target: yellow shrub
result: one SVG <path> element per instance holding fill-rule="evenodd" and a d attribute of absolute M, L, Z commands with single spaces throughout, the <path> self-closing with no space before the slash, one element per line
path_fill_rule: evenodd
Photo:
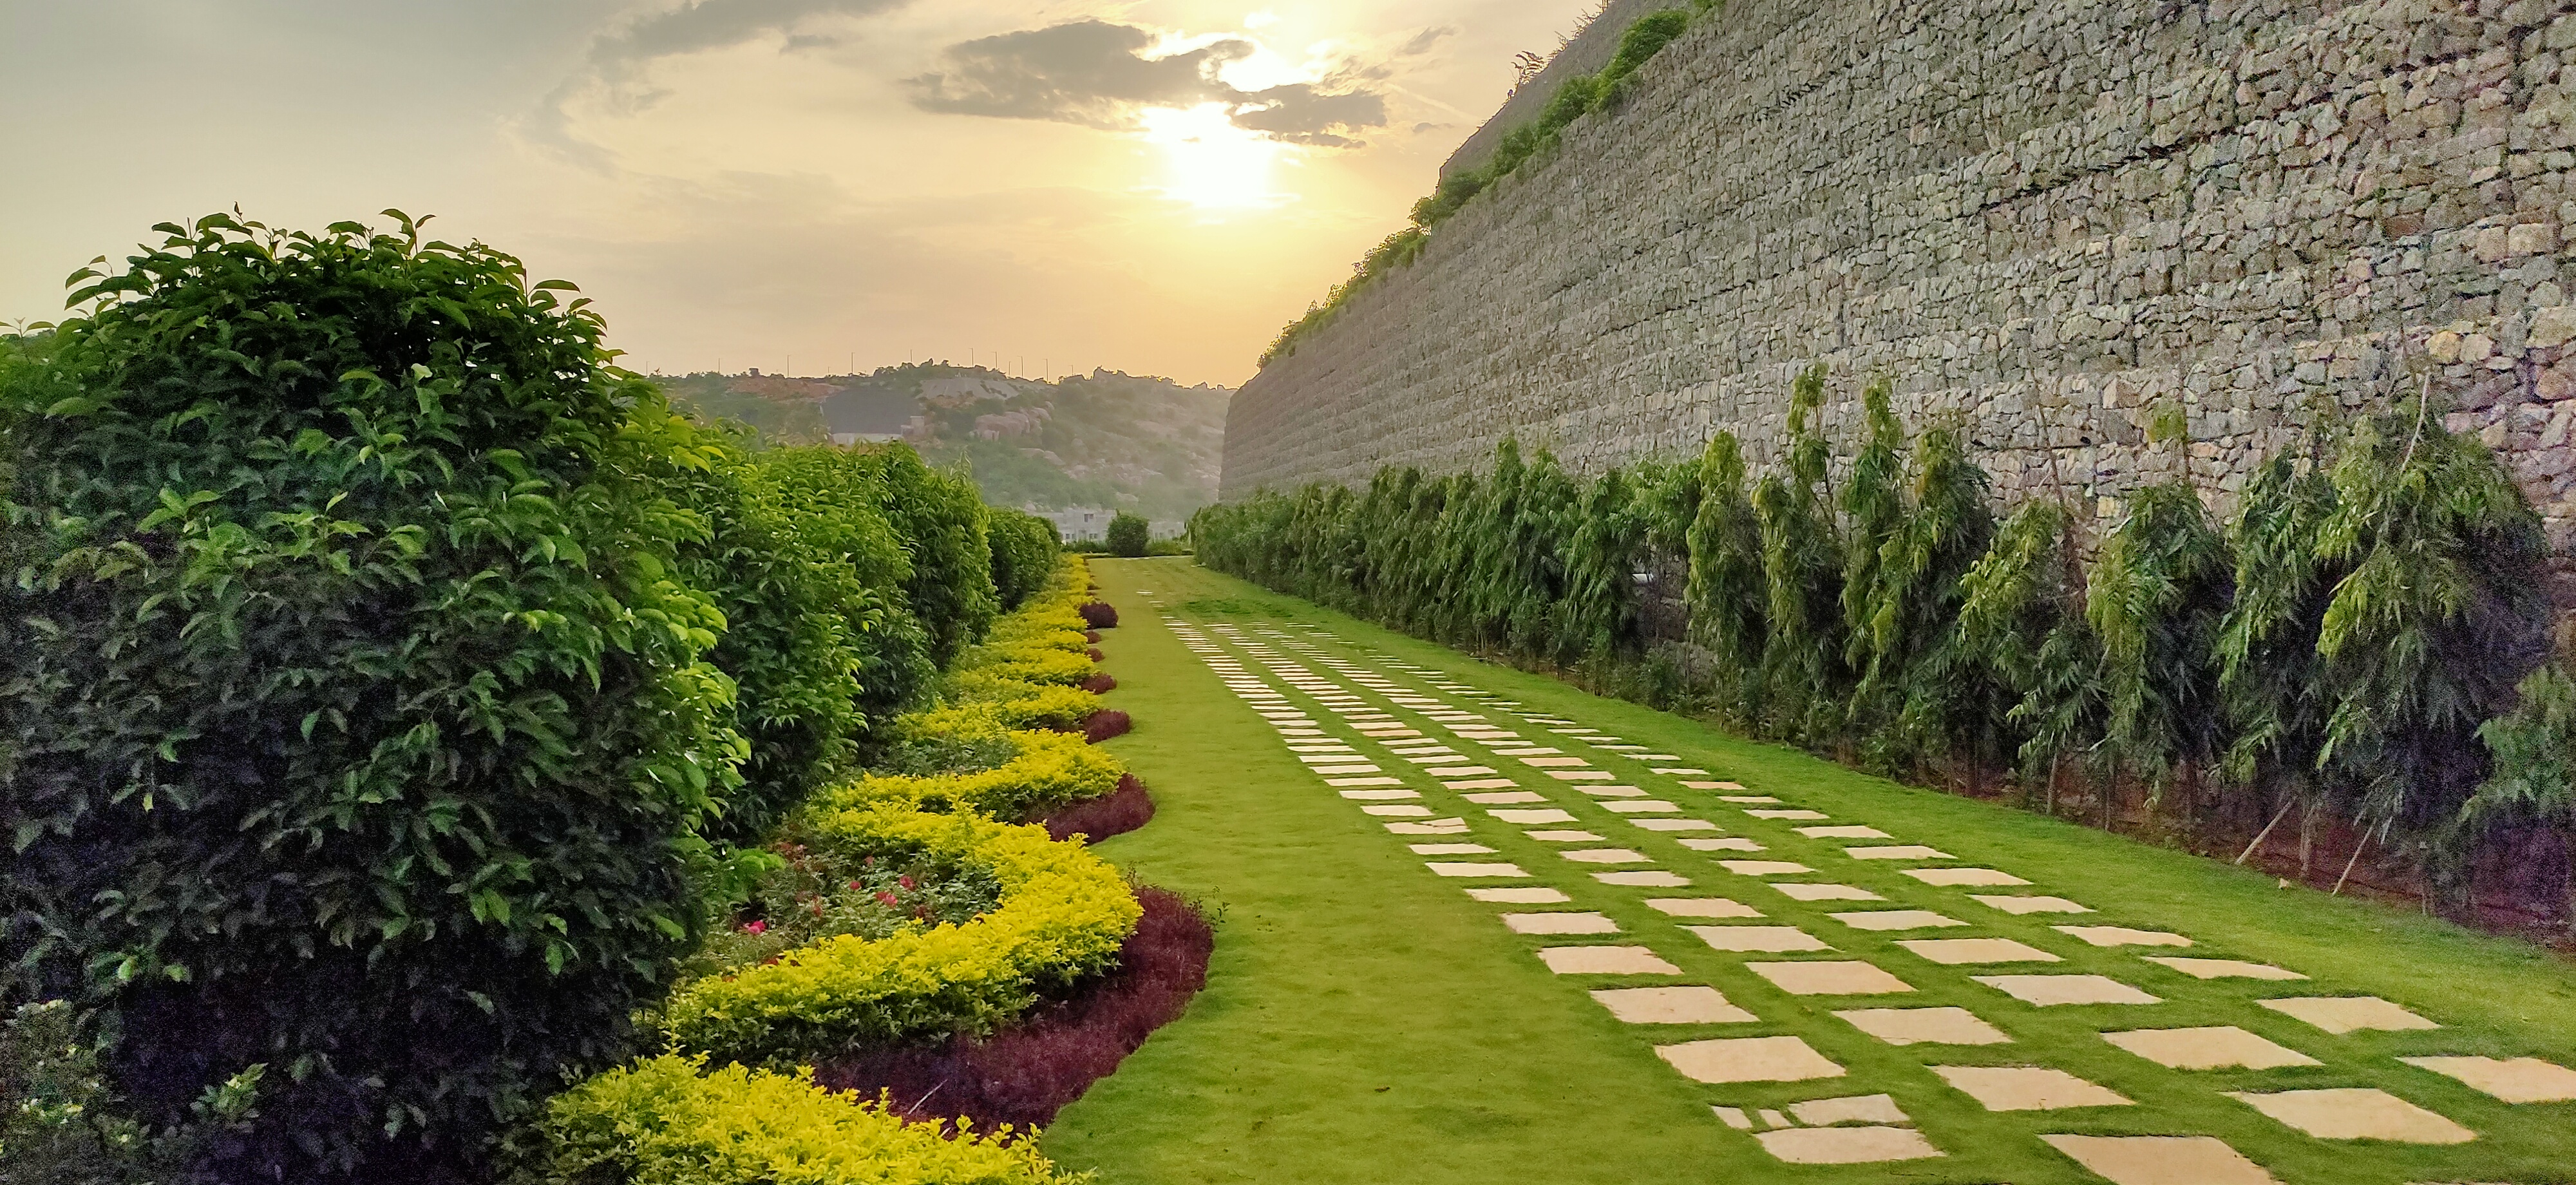
<path fill-rule="evenodd" d="M 1124 770 L 1115 758 L 1089 745 L 1079 734 L 1014 730 L 1008 736 L 1020 755 L 991 770 L 918 776 L 868 775 L 819 791 L 816 802 L 834 808 L 890 805 L 935 812 L 970 811 L 992 819 L 1019 820 L 1044 809 L 1100 796 L 1115 789 Z"/>
<path fill-rule="evenodd" d="M 970 814 L 932 815 L 890 805 L 874 809 L 817 811 L 806 824 L 811 841 L 850 854 L 906 855 L 922 852 L 984 863 L 1001 883 L 1000 905 L 972 921 L 876 940 L 844 935 L 786 953 L 779 961 L 697 981 L 674 995 L 664 1022 L 675 1047 L 729 1060 L 786 1067 L 825 1059 L 856 1047 L 958 1032 L 987 1034 L 1029 1008 L 1040 986 L 1066 983 L 1109 967 L 1142 911 L 1118 872 L 1078 843 L 1051 842 L 1043 828 L 1002 824 Z"/>
<path fill-rule="evenodd" d="M 779 1075 L 728 1065 L 706 1072 L 702 1060 L 665 1055 L 594 1077 L 551 1100 L 539 1130 L 541 1144 L 511 1179 L 517 1185 L 609 1181 L 630 1185 L 1072 1185 L 1092 1178 L 1060 1172 L 1027 1140 L 1005 1142 L 1010 1130 L 945 1138 L 936 1125 L 909 1124 L 854 1094 L 828 1091 L 812 1083 L 807 1071 Z"/>
<path fill-rule="evenodd" d="M 1011 728 L 1075 729 L 1105 706 L 1101 697 L 1078 687 L 1038 684 L 1006 678 L 986 672 L 970 672 L 950 682 L 950 692 L 957 700 L 985 709 L 999 722 Z"/>

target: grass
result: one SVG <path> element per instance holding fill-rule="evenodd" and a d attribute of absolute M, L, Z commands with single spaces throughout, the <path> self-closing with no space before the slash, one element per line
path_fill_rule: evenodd
<path fill-rule="evenodd" d="M 1104 646 L 1138 730 L 1111 744 L 1161 800 L 1156 822 L 1101 849 L 1143 877 L 1225 907 L 1210 985 L 1193 1007 L 1059 1118 L 1044 1145 L 1063 1165 L 1100 1169 L 1105 1183 L 1261 1181 L 1370 1182 L 2078 1182 L 2095 1180 L 2036 1140 L 2044 1132 L 2218 1135 L 2290 1185 L 2377 1185 L 2454 1180 L 2566 1182 L 2576 1167 L 2576 1104 L 2509 1106 L 2394 1059 L 2419 1053 L 2533 1055 L 2576 1066 L 2576 970 L 2547 952 L 2377 904 L 2332 898 L 2256 874 L 2007 808 L 1919 791 L 1397 635 L 1172 559 L 1097 563 L 1105 596 L 1127 612 Z M 1518 830 L 1480 821 L 1473 839 L 1618 922 L 1624 932 L 1764 1019 L 1759 1025 L 1642 1031 L 1613 1021 L 1570 980 L 1549 975 L 1530 953 L 1546 940 L 1511 935 L 1456 882 L 1431 877 L 1400 840 L 1321 787 L 1160 623 L 1155 604 L 1202 622 L 1305 623 L 1333 631 L 1351 658 L 1382 654 L 1642 743 L 1789 801 L 2012 872 L 2099 911 L 2082 917 L 2010 917 L 1795 833 L 1795 824 L 1754 820 L 1613 756 L 1593 759 L 1654 792 L 1833 879 L 1975 924 L 1973 929 L 1881 935 L 1855 931 L 1825 916 L 1861 905 L 1793 902 L 1667 837 L 1634 828 L 1526 769 L 1516 772 L 1603 835 L 1695 880 L 1688 891 L 1602 886 Z M 1654 895 L 1727 895 L 1893 972 L 1919 989 L 1908 996 L 1829 1001 L 1788 996 L 1641 903 Z M 1830 1169 L 1785 1167 L 1712 1118 L 1707 1106 L 1776 1107 L 1799 1099 L 1889 1092 L 1948 1158 Z M 2476 1142 L 2447 1147 L 2317 1141 L 2263 1117 L 2224 1092 L 2376 1085 L 2478 1131 Z M 1651 1053 L 1656 1041 L 1794 1032 L 1850 1072 L 1842 1080 L 1708 1087 L 1680 1078 Z M 2171 1071 L 2107 1045 L 2096 1029 L 2232 1023 L 2319 1059 L 2323 1066 L 2258 1072 Z M 1924 1063 L 2050 1065 L 2123 1093 L 2139 1106 L 2039 1113 L 1989 1113 L 1933 1076 Z M 2013 1035 L 2013 1045 L 1967 1048 L 1885 1046 L 1831 1017 L 1831 1007 L 1966 1006 Z M 2251 1004 L 2256 997 L 2368 993 L 2387 998 L 2446 1025 L 2441 1031 L 2333 1036 Z M 1970 975 L 2035 971 L 2105 973 L 2167 999 L 2155 1007 L 2031 1008 L 1971 981 Z M 1963 935 L 2012 937 L 2065 957 L 2041 967 L 1938 967 L 1894 945 L 1902 939 Z M 2202 982 L 2142 961 L 2142 952 L 2257 959 L 2309 974 L 2310 983 Z M 2178 931 L 2197 941 L 2191 952 L 2096 950 L 2047 928 L 2070 922 Z M 1440 813 L 1479 814 L 1416 777 Z"/>

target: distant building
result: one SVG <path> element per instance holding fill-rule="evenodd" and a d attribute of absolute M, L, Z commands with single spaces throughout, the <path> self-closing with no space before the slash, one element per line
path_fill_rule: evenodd
<path fill-rule="evenodd" d="M 881 443 L 903 440 L 916 418 L 917 404 L 907 395 L 865 387 L 839 390 L 822 401 L 820 409 L 833 442 L 844 447 L 864 442 Z"/>
<path fill-rule="evenodd" d="M 1095 508 L 1077 508 L 1064 510 L 1031 510 L 1030 513 L 1054 523 L 1061 537 L 1067 541 L 1104 539 L 1109 524 L 1117 512 L 1111 509 Z M 1149 537 L 1155 539 L 1178 538 L 1185 534 L 1188 525 L 1182 520 L 1149 520 Z"/>
<path fill-rule="evenodd" d="M 1115 511 L 1098 508 L 1078 508 L 1059 510 L 1034 510 L 1030 512 L 1053 523 L 1064 540 L 1095 540 L 1103 538 Z"/>

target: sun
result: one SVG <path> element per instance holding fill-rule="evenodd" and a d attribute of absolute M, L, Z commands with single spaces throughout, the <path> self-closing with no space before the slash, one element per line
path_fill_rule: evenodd
<path fill-rule="evenodd" d="M 1190 108 L 1148 108 L 1141 113 L 1142 139 L 1161 148 L 1166 163 L 1163 184 L 1153 187 L 1167 196 L 1205 211 L 1271 208 L 1287 199 L 1272 189 L 1273 170 L 1285 145 L 1233 124 L 1228 105 L 1213 103 Z"/>

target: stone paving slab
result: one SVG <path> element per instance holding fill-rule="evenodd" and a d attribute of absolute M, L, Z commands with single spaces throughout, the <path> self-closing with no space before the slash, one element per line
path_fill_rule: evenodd
<path fill-rule="evenodd" d="M 2162 1003 L 2160 998 L 2105 976 L 2086 974 L 2042 974 L 2032 975 L 1978 976 L 1975 980 L 2035 1006 L 2046 1007 L 2105 1004 L 2146 1005 Z"/>
<path fill-rule="evenodd" d="M 2220 1140 L 2203 1136 L 2121 1136 L 2043 1135 L 2041 1140 L 2113 1185 L 2280 1185 L 2276 1178 Z"/>
<path fill-rule="evenodd" d="M 1461 795 L 1466 801 L 1481 805 L 1502 805 L 1540 803 L 1548 801 L 1544 795 L 1528 791 L 1489 791 Z"/>
<path fill-rule="evenodd" d="M 1893 1045 L 1929 1044 L 1979 1046 L 2011 1043 L 2009 1035 L 1962 1007 L 1935 1007 L 1868 1009 L 1837 1011 L 1834 1015 L 1873 1037 Z"/>
<path fill-rule="evenodd" d="M 1666 833 L 1677 833 L 1721 830 L 1716 824 L 1706 820 L 1679 818 L 1640 818 L 1628 820 L 1631 824 L 1645 830 Z"/>
<path fill-rule="evenodd" d="M 1725 1024 L 1750 1023 L 1759 1019 L 1753 1014 L 1731 1004 L 1716 988 L 1704 986 L 1676 986 L 1593 990 L 1589 995 L 1608 1009 L 1616 1019 L 1629 1024 Z"/>
<path fill-rule="evenodd" d="M 1912 1120 L 1901 1110 L 1889 1094 L 1819 1099 L 1790 1104 L 1788 1111 L 1802 1125 L 1817 1127 L 1845 1124 L 1906 1125 Z"/>
<path fill-rule="evenodd" d="M 2262 1093 L 2233 1092 L 2229 1095 L 2283 1124 L 2320 1139 L 2341 1140 L 2365 1139 L 2417 1144 L 2458 1144 L 2476 1139 L 2476 1133 L 2436 1113 L 2379 1090 L 2368 1088 L 2333 1088 Z"/>
<path fill-rule="evenodd" d="M 1727 898 L 1651 898 L 1643 902 L 1647 907 L 1673 917 L 1723 919 L 1764 917 L 1759 911 Z"/>
<path fill-rule="evenodd" d="M 2194 943 L 2180 934 L 2112 926 L 2081 926 L 2059 925 L 2052 929 L 2079 939 L 2095 947 L 2110 948 L 2134 946 L 2189 947 Z"/>
<path fill-rule="evenodd" d="M 1794 828 L 1803 837 L 1818 839 L 1889 839 L 1894 837 L 1873 827 L 1854 825 L 1829 825 Z"/>
<path fill-rule="evenodd" d="M 1730 873 L 1756 877 L 1782 875 L 1796 875 L 1810 873 L 1814 870 L 1803 864 L 1785 861 L 1749 860 L 1720 860 L 1718 865 Z"/>
<path fill-rule="evenodd" d="M 1845 853 L 1852 858 L 1866 860 L 1948 860 L 1958 858 L 1928 846 L 1914 845 L 1881 846 L 1845 848 Z"/>
<path fill-rule="evenodd" d="M 1934 1073 L 1990 1111 L 2034 1111 L 2134 1105 L 2133 1100 L 2074 1075 L 2053 1068 L 2028 1066 L 1931 1066 Z"/>
<path fill-rule="evenodd" d="M 1970 899 L 2015 916 L 2046 913 L 2077 914 L 2094 912 L 2088 908 L 2063 898 L 2051 896 L 2016 896 L 1971 894 Z"/>
<path fill-rule="evenodd" d="M 1805 1165 L 1832 1165 L 1878 1163 L 1936 1158 L 1945 1155 L 1917 1130 L 1897 1127 L 1823 1127 L 1819 1128 L 1785 1128 L 1757 1133 L 1754 1137 L 1769 1154 L 1785 1163 Z"/>
<path fill-rule="evenodd" d="M 1515 863 L 1447 863 L 1435 862 L 1427 865 L 1435 874 L 1445 877 L 1466 878 L 1518 878 L 1530 876 Z"/>
<path fill-rule="evenodd" d="M 1549 887 L 1504 887 L 1500 888 L 1475 888 L 1467 890 L 1469 897 L 1482 902 L 1508 904 L 1545 904 L 1568 903 L 1571 899 L 1561 890 Z"/>
<path fill-rule="evenodd" d="M 1417 844 L 1409 845 L 1411 851 L 1417 855 L 1458 855 L 1493 854 L 1495 850 L 1485 845 L 1470 843 L 1452 843 L 1450 844 Z"/>
<path fill-rule="evenodd" d="M 1523 825 L 1577 822 L 1575 815 L 1560 809 L 1526 810 L 1497 809 L 1486 812 L 1501 822 Z"/>
<path fill-rule="evenodd" d="M 1500 916 L 1507 927 L 1516 933 L 1531 935 L 1595 934 L 1619 933 L 1619 927 L 1609 918 L 1596 912 L 1543 912 L 1539 913 L 1507 913 Z"/>
<path fill-rule="evenodd" d="M 1912 986 L 1872 964 L 1856 960 L 1841 961 L 1761 962 L 1747 963 L 1747 967 L 1785 992 L 1795 995 L 1840 996 L 1911 993 Z"/>
<path fill-rule="evenodd" d="M 1686 887 L 1692 883 L 1688 878 L 1672 873 L 1658 870 L 1653 871 L 1606 872 L 1593 874 L 1593 879 L 1605 884 L 1625 886 L 1677 888 Z"/>
<path fill-rule="evenodd" d="M 2404 1062 L 2451 1078 L 2501 1101 L 2513 1104 L 2576 1102 L 2576 1071 L 2538 1058 L 2529 1057 L 2505 1059 L 2477 1056 L 2400 1057 Z"/>
<path fill-rule="evenodd" d="M 1799 929 L 1789 926 L 1683 926 L 1716 950 L 1739 953 L 1791 953 L 1832 950 L 1831 946 Z"/>
<path fill-rule="evenodd" d="M 2314 1059 L 2233 1025 L 2188 1028 L 2127 1030 L 2101 1033 L 2105 1041 L 2126 1051 L 2169 1068 L 2181 1070 L 2246 1069 L 2258 1070 L 2321 1064 Z"/>
<path fill-rule="evenodd" d="M 1857 901 L 1872 901 L 1885 900 L 1880 895 L 1854 886 L 1839 884 L 1799 882 L 1770 882 L 1772 888 L 1793 899 L 1805 902 L 1836 900 Z"/>
<path fill-rule="evenodd" d="M 1843 1077 L 1846 1071 L 1794 1035 L 1750 1038 L 1723 1038 L 1656 1047 L 1656 1053 L 1686 1077 L 1704 1083 L 1781 1082 Z"/>
<path fill-rule="evenodd" d="M 1429 816 L 1434 813 L 1427 806 L 1413 805 L 1372 805 L 1362 807 L 1363 812 L 1373 816 L 1396 817 Z"/>
<path fill-rule="evenodd" d="M 2437 1024 L 2384 999 L 2368 996 L 2316 997 L 2270 999 L 2257 1001 L 2260 1006 L 2300 1020 L 2326 1032 L 2339 1035 L 2360 1031 L 2400 1031 L 2437 1029 Z"/>
<path fill-rule="evenodd" d="M 1675 975 L 1681 970 L 1643 946 L 1560 946 L 1543 948 L 1538 951 L 1539 958 L 1556 974 L 1647 975 Z"/>
<path fill-rule="evenodd" d="M 1685 848 L 1695 851 L 1729 851 L 1755 853 L 1766 851 L 1764 845 L 1752 840 L 1740 837 L 1686 837 L 1677 841 Z M 1642 826 L 1651 820 L 1631 820 Z"/>
<path fill-rule="evenodd" d="M 1933 962 L 1945 965 L 1978 965 L 2033 962 L 2050 963 L 2062 961 L 2060 957 L 2012 939 L 1997 938 L 1899 940 L 1897 945 Z"/>
<path fill-rule="evenodd" d="M 1834 913 L 1827 916 L 1852 928 L 1867 931 L 1899 931 L 1932 928 L 1961 927 L 1969 924 L 1928 910 L 1904 910 L 1900 909 Z"/>
<path fill-rule="evenodd" d="M 2306 981 L 2307 976 L 2270 965 L 2236 960 L 2197 958 L 2147 956 L 2146 960 L 2200 979 L 2240 978 L 2279 981 Z"/>
<path fill-rule="evenodd" d="M 1927 868 L 1902 870 L 1904 875 L 1935 887 L 1975 886 L 2028 886 L 2030 882 L 1997 870 L 1981 868 Z"/>
<path fill-rule="evenodd" d="M 1614 848 L 1559 851 L 1558 854 L 1566 859 L 1583 863 L 1608 864 L 1652 863 L 1651 857 L 1631 849 Z"/>

